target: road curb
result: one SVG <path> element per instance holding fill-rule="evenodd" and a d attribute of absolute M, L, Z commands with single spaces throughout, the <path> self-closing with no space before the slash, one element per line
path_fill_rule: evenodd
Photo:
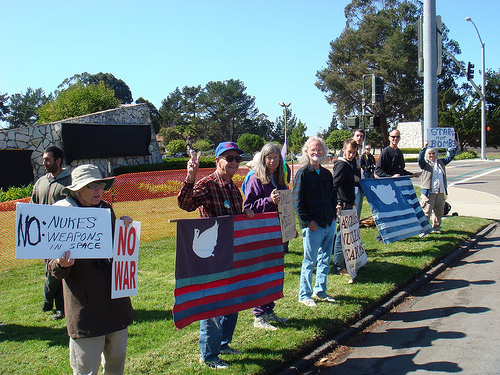
<path fill-rule="evenodd" d="M 338 334 L 332 339 L 328 341 L 303 358 L 293 363 L 290 367 L 279 373 L 279 375 L 293 375 L 302 374 L 313 366 L 317 361 L 348 341 L 357 334 L 375 322 L 390 311 L 413 293 L 427 284 L 443 271 L 465 256 L 468 251 L 476 244 L 487 236 L 496 227 L 500 225 L 500 222 L 493 222 L 484 228 L 471 238 L 467 240 L 444 258 L 434 267 L 418 276 L 408 285 L 404 287 L 388 301 L 376 308 L 359 321 L 349 327 L 344 331 Z"/>

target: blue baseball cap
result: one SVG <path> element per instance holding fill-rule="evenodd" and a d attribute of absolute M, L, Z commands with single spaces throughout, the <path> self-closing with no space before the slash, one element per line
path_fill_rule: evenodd
<path fill-rule="evenodd" d="M 215 156 L 218 157 L 223 153 L 226 151 L 231 150 L 236 150 L 239 154 L 243 154 L 245 152 L 241 150 L 235 142 L 220 142 L 216 149 Z"/>

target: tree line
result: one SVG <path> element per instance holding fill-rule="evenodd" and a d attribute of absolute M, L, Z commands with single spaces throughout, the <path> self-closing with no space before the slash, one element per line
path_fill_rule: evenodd
<path fill-rule="evenodd" d="M 332 122 L 319 135 L 325 138 L 330 147 L 337 148 L 339 140 L 347 134 L 347 118 L 361 113 L 364 99 L 366 114 L 380 120 L 377 127 L 368 128 L 367 141 L 376 146 L 388 143 L 387 131 L 401 121 L 423 121 L 423 80 L 418 74 L 417 22 L 422 12 L 422 3 L 417 0 L 354 0 L 345 7 L 346 27 L 338 37 L 331 42 L 326 67 L 316 72 L 316 87 L 325 93 L 326 101 L 332 105 Z M 190 146 L 200 149 L 208 149 L 222 140 L 242 140 L 251 153 L 267 140 L 284 144 L 284 116 L 280 116 L 273 122 L 255 106 L 255 97 L 247 93 L 244 83 L 236 78 L 223 81 L 212 81 L 202 85 L 177 88 L 162 101 L 159 109 L 142 97 L 134 102 L 146 103 L 149 108 L 155 131 L 162 135 L 166 146 L 171 143 L 170 152 Z M 64 80 L 54 93 L 46 95 L 42 88 L 28 88 L 26 92 L 10 95 L 0 93 L 0 119 L 7 122 L 11 128 L 50 122 L 112 108 L 133 102 L 132 94 L 127 84 L 110 73 L 81 73 Z M 480 142 L 481 102 L 479 97 L 467 82 L 459 84 L 463 75 L 460 68 L 444 53 L 442 74 L 438 78 L 438 126 L 454 127 L 459 136 L 462 148 L 478 146 Z M 486 69 L 487 145 L 500 144 L 500 70 Z M 287 107 L 287 143 L 292 154 L 299 153 L 308 127 Z M 384 91 L 383 100 L 371 103 L 370 83 L 364 77 L 373 75 L 382 78 Z M 442 35 L 443 49 L 455 56 L 461 53 L 459 43 L 448 38 L 449 30 L 443 25 Z"/>

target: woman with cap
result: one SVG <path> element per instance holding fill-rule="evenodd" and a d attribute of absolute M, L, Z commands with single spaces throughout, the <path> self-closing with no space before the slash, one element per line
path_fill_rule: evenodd
<path fill-rule="evenodd" d="M 112 259 L 72 259 L 70 251 L 66 251 L 59 259 L 52 259 L 49 263 L 49 269 L 56 278 L 63 279 L 63 290 L 68 334 L 70 338 L 69 346 L 70 356 L 70 363 L 74 374 L 97 374 L 99 369 L 102 356 L 103 374 L 123 374 L 126 355 L 126 350 L 128 334 L 128 327 L 133 321 L 133 310 L 129 297 L 115 299 L 111 299 L 112 267 Z M 111 223 L 114 234 L 115 215 L 110 204 L 101 199 L 103 192 L 110 189 L 114 182 L 115 177 L 103 178 L 97 166 L 89 164 L 76 167 L 72 173 L 72 184 L 62 189 L 62 194 L 66 195 L 66 199 L 56 202 L 57 206 L 88 208 L 107 208 L 111 210 Z M 120 218 L 128 226 L 133 220 L 129 217 L 124 216 Z"/>
<path fill-rule="evenodd" d="M 244 203 L 244 208 L 253 210 L 255 213 L 268 212 L 274 212 L 278 211 L 278 204 L 280 200 L 280 196 L 278 190 L 286 190 L 287 186 L 285 182 L 284 171 L 284 165 L 279 146 L 274 143 L 267 143 L 262 149 L 258 157 L 254 159 L 253 167 L 254 173 L 249 179 L 246 189 L 246 197 Z M 270 303 L 253 308 L 254 320 L 254 327 L 269 330 L 276 330 L 277 328 L 268 322 L 273 321 L 279 323 L 285 323 L 287 319 L 279 316 L 274 312 L 275 302 Z M 288 249 L 288 241 L 283 246 L 285 253 Z"/>

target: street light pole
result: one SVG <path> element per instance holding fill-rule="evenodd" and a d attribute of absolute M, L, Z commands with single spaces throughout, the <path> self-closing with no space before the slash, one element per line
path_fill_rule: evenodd
<path fill-rule="evenodd" d="M 466 21 L 471 22 L 475 29 L 479 38 L 481 44 L 482 56 L 482 84 L 481 91 L 483 98 L 482 97 L 481 118 L 481 159 L 486 160 L 485 150 L 486 146 L 486 108 L 485 85 L 485 44 L 482 40 L 479 32 L 476 26 L 471 17 L 466 17 Z"/>
<path fill-rule="evenodd" d="M 284 102 L 280 102 L 279 105 L 284 108 L 284 123 L 285 129 L 284 133 L 285 139 L 285 146 L 287 143 L 287 110 L 291 103 L 289 103 L 285 104 Z M 286 153 L 285 154 L 286 156 Z"/>

